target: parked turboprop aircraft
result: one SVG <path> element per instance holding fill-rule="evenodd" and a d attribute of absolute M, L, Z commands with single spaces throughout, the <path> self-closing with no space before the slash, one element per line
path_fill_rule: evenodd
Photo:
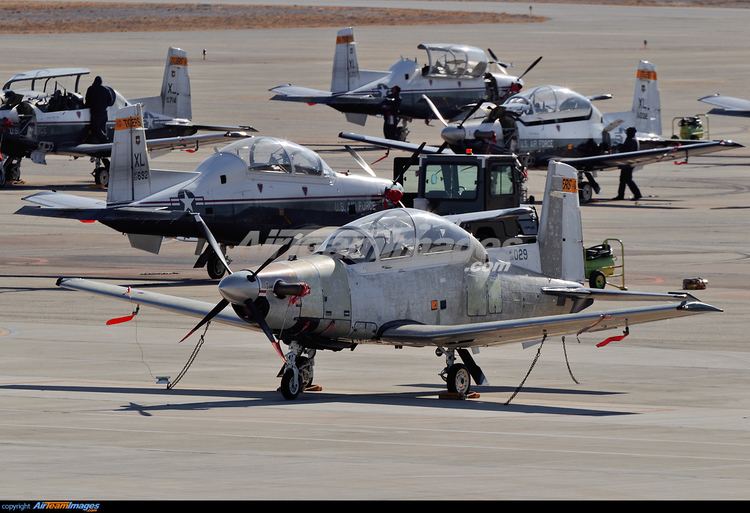
<path fill-rule="evenodd" d="M 114 148 L 111 167 L 112 175 L 106 201 L 56 192 L 40 192 L 22 199 L 39 206 L 25 206 L 16 212 L 21 214 L 98 221 L 120 232 L 128 233 L 131 246 L 158 254 L 164 237 L 200 237 L 197 255 L 204 246 L 203 232 L 190 213 L 201 213 L 223 248 L 221 258 L 208 246 L 197 261 L 196 267 L 208 266 L 208 274 L 215 279 L 224 274 L 222 258 L 227 246 L 245 245 L 263 242 L 276 231 L 342 225 L 364 215 L 398 204 L 402 194 L 400 188 L 391 181 L 374 177 L 336 173 L 313 151 L 288 141 L 269 137 L 245 138 L 228 145 L 204 160 L 193 172 L 161 171 L 150 168 L 141 104 L 120 109 L 115 123 Z"/>
<path fill-rule="evenodd" d="M 433 119 L 434 115 L 422 96 L 427 94 L 445 115 L 452 116 L 459 113 L 464 105 L 483 100 L 498 101 L 521 89 L 523 83 L 521 79 L 539 60 L 535 61 L 520 77 L 507 75 L 503 64 L 498 62 L 491 50 L 492 59 L 480 48 L 462 45 L 421 43 L 418 48 L 427 52 L 427 62 L 422 66 L 415 60 L 401 58 L 387 71 L 359 70 L 353 29 L 349 27 L 339 31 L 337 35 L 330 92 L 287 84 L 270 89 L 275 93 L 271 100 L 289 101 L 328 105 L 345 114 L 348 121 L 364 126 L 368 115 L 384 115 L 384 100 L 396 85 L 400 88 L 400 104 L 397 115 L 405 122 L 398 139 L 405 140 L 408 130 L 404 129 L 407 119 Z"/>
<path fill-rule="evenodd" d="M 538 241 L 532 244 L 487 249 L 454 223 L 461 215 L 449 219 L 416 209 L 393 209 L 371 214 L 338 229 L 325 241 L 316 254 L 273 263 L 285 247 L 254 271 L 242 270 L 223 278 L 218 287 L 221 300 L 215 305 L 203 302 L 75 278 L 57 280 L 60 287 L 99 294 L 202 319 L 182 340 L 211 321 L 263 331 L 283 361 L 280 391 L 286 399 L 293 399 L 312 382 L 316 351 L 354 349 L 360 343 L 434 348 L 437 355 L 446 357 L 446 368 L 440 373 L 452 393 L 467 394 L 472 378 L 481 385 L 487 380 L 468 349 L 542 339 L 561 335 L 624 328 L 625 334 L 602 342 L 622 339 L 635 324 L 721 310 L 700 302 L 688 294 L 612 291 L 582 287 L 584 269 L 581 222 L 576 183 L 577 171 L 566 164 L 550 162 Z M 597 299 L 636 301 L 672 301 L 668 304 L 591 312 L 582 311 Z M 206 238 L 211 241 L 210 232 L 197 216 L 198 224 L 206 230 Z M 285 356 L 281 351 L 280 341 L 290 346 Z M 464 364 L 455 362 L 457 353 Z"/>
<path fill-rule="evenodd" d="M 649 163 L 705 154 L 743 146 L 731 141 L 719 141 L 697 142 L 693 140 L 664 139 L 661 135 L 661 108 L 655 65 L 646 61 L 640 61 L 636 74 L 633 103 L 630 111 L 603 114 L 593 105 L 592 101 L 610 98 L 611 94 L 586 97 L 564 87 L 551 85 L 538 86 L 510 97 L 500 106 L 487 102 L 474 105 L 469 111 L 448 122 L 442 116 L 436 105 L 431 105 L 444 125 L 441 135 L 444 143 L 438 148 L 428 146 L 423 149 L 425 153 L 448 151 L 463 153 L 470 149 L 477 153 L 498 153 L 513 152 L 520 155 L 527 154 L 527 166 L 544 169 L 550 158 L 573 165 L 579 170 L 581 202 L 586 204 L 599 189 L 593 173 L 598 170 L 615 169 L 623 165 L 638 166 Z M 417 145 L 351 133 L 341 133 L 340 137 L 413 152 Z M 617 145 L 623 142 L 625 129 L 631 126 L 636 128 L 641 150 L 628 152 L 616 152 Z"/>
<path fill-rule="evenodd" d="M 0 179 L 0 185 L 20 179 L 20 165 L 22 158 L 26 157 L 39 164 L 46 164 L 46 154 L 70 155 L 76 157 L 89 157 L 97 163 L 93 174 L 97 184 L 107 185 L 109 178 L 109 157 L 112 143 L 90 139 L 91 113 L 79 88 L 81 77 L 90 74 L 86 68 L 58 68 L 28 71 L 14 75 L 3 86 L 4 99 L 0 105 L 0 150 L 4 158 Z M 144 105 L 144 123 L 151 150 L 187 148 L 224 141 L 229 136 L 247 136 L 243 133 L 231 134 L 237 131 L 256 131 L 251 126 L 223 126 L 192 123 L 190 83 L 187 67 L 187 52 L 178 48 L 169 47 L 160 96 L 128 100 L 113 89 L 109 88 L 112 99 L 108 112 L 107 136 L 110 141 L 115 128 L 114 119 L 119 109 L 127 105 L 140 104 Z M 74 80 L 73 90 L 66 90 L 59 82 L 66 77 Z M 210 130 L 224 133 L 195 135 L 198 130 Z M 28 89 L 19 89 L 18 84 L 27 84 Z"/>

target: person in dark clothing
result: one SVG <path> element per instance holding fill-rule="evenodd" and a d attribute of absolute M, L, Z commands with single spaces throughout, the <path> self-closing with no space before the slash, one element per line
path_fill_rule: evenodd
<path fill-rule="evenodd" d="M 113 101 L 111 89 L 103 86 L 101 77 L 97 76 L 92 84 L 86 91 L 85 102 L 84 106 L 90 110 L 90 134 L 89 141 L 93 143 L 102 143 L 107 142 L 106 130 L 107 116 L 107 107 L 113 104 Z"/>
<path fill-rule="evenodd" d="M 641 193 L 633 178 L 633 166 L 625 165 L 620 167 L 620 174 L 618 194 L 613 200 L 623 200 L 626 186 L 629 187 L 633 195 L 633 200 L 637 200 L 642 197 Z M 640 150 L 639 143 L 635 137 L 636 131 L 636 127 L 629 127 L 626 131 L 626 139 L 620 147 L 620 152 L 631 152 Z"/>
<path fill-rule="evenodd" d="M 399 86 L 393 86 L 384 100 L 381 105 L 384 118 L 384 135 L 387 139 L 398 140 L 400 139 L 400 131 L 398 127 L 400 120 L 399 114 L 401 102 Z"/>

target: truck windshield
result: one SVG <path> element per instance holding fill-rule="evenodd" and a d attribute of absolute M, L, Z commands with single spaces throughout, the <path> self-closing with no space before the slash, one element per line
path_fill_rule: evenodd
<path fill-rule="evenodd" d="M 471 200 L 477 198 L 478 165 L 474 164 L 457 164 L 439 163 L 425 165 L 425 197 L 429 199 L 450 199 Z"/>

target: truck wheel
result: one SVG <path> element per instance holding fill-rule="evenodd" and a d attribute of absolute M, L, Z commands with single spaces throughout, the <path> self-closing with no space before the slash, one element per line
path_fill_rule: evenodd
<path fill-rule="evenodd" d="M 589 284 L 591 288 L 604 289 L 607 283 L 606 276 L 600 270 L 595 270 L 590 273 L 589 278 Z"/>

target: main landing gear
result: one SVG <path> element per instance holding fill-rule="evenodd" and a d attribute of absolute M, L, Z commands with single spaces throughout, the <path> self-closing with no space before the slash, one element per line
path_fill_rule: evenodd
<path fill-rule="evenodd" d="M 279 373 L 279 377 L 281 377 L 281 382 L 279 390 L 285 399 L 290 400 L 296 399 L 298 395 L 313 383 L 314 371 L 314 358 L 316 353 L 316 349 L 306 349 L 296 342 L 290 343 L 290 349 L 285 356 L 287 360 Z M 307 356 L 302 355 L 306 352 Z"/>
<path fill-rule="evenodd" d="M 0 188 L 18 181 L 20 178 L 20 166 L 21 158 L 7 157 L 2 162 L 2 166 L 0 169 Z"/>
<path fill-rule="evenodd" d="M 446 367 L 441 371 L 439 375 L 446 383 L 448 392 L 464 398 L 468 395 L 471 389 L 472 379 L 479 385 L 486 385 L 488 382 L 481 369 L 476 363 L 468 350 L 464 348 L 454 349 L 450 349 L 436 348 L 435 353 L 438 357 L 445 356 L 446 362 Z M 456 363 L 455 354 L 457 351 L 463 363 Z"/>
<path fill-rule="evenodd" d="M 94 176 L 94 180 L 97 185 L 107 188 L 109 183 L 110 175 L 109 168 L 110 170 L 110 163 L 109 159 L 105 158 L 97 158 L 92 160 L 95 164 L 95 168 L 92 174 Z"/>
<path fill-rule="evenodd" d="M 471 376 L 467 367 L 463 364 L 459 363 L 455 363 L 455 350 L 443 350 L 439 348 L 435 352 L 438 357 L 445 355 L 446 361 L 446 366 L 439 375 L 445 381 L 446 381 L 448 392 L 464 396 L 469 393 L 471 386 Z"/>

